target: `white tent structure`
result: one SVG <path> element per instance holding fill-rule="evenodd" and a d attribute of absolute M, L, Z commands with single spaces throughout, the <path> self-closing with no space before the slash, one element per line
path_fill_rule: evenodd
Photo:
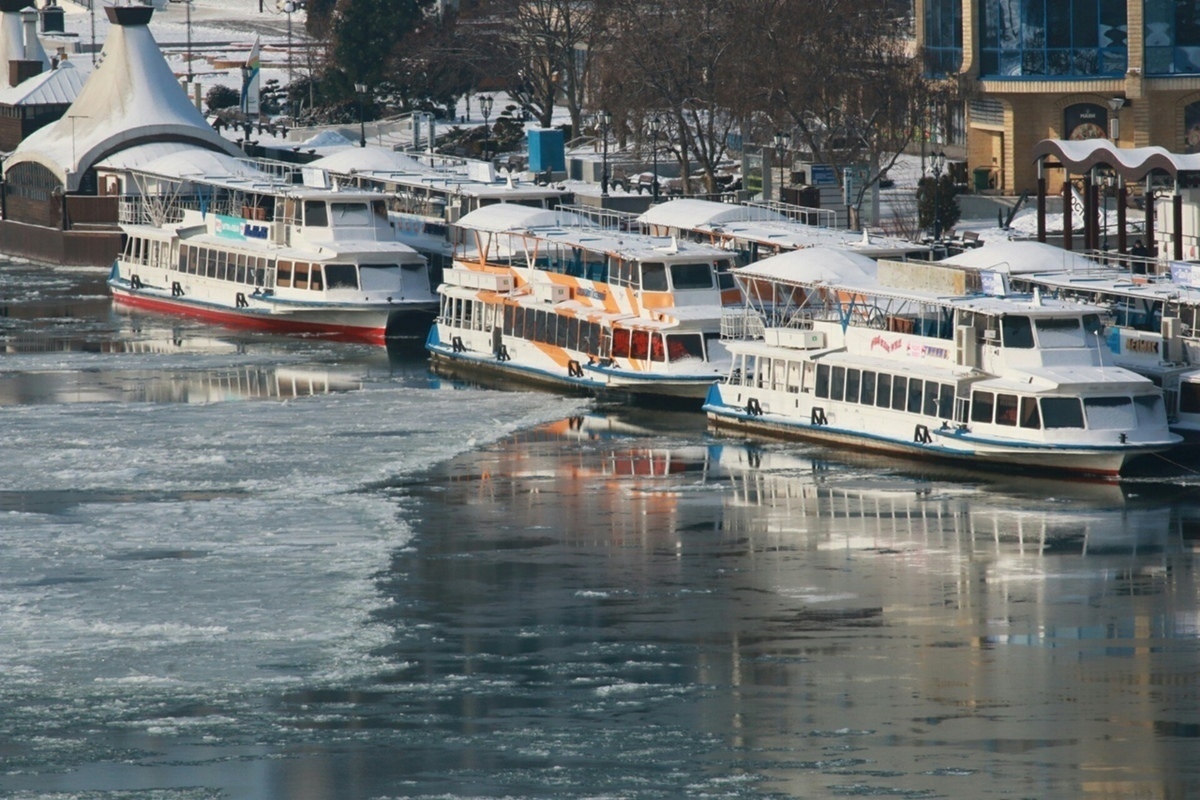
<path fill-rule="evenodd" d="M 82 178 L 97 162 L 136 145 L 149 142 L 186 142 L 199 148 L 237 155 L 237 147 L 214 131 L 187 96 L 164 59 L 148 27 L 153 7 L 137 6 L 104 7 L 112 26 L 99 62 L 65 116 L 26 138 L 3 166 L 10 185 L 43 185 L 48 178 L 69 193 L 80 190 Z"/>

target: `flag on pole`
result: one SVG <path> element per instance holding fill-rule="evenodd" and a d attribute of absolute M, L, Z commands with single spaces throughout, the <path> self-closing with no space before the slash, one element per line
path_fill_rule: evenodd
<path fill-rule="evenodd" d="M 260 37 L 256 36 L 254 44 L 245 63 L 242 68 L 242 86 L 240 104 L 241 111 L 248 116 L 256 116 L 260 114 Z"/>

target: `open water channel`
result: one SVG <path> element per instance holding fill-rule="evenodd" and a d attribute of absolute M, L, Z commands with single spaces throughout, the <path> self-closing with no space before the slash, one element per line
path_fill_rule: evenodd
<path fill-rule="evenodd" d="M 810 447 L 747 442 L 710 435 L 699 414 L 596 409 L 577 399 L 448 383 L 430 374 L 419 348 L 375 349 L 316 340 L 272 338 L 113 309 L 99 272 L 2 265 L 0 286 L 0 797 L 62 799 L 359 798 L 1182 798 L 1200 796 L 1200 479 L 1187 469 L 1163 478 L 1105 485 L 958 473 Z"/>

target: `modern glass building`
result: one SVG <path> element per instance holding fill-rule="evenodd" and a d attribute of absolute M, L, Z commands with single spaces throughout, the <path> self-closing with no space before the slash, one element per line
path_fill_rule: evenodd
<path fill-rule="evenodd" d="M 1176 0 L 915 0 L 917 38 L 929 74 L 963 81 L 970 91 L 966 116 L 968 173 L 975 189 L 1013 194 L 1036 187 L 1036 168 L 1029 153 L 1038 140 L 1108 137 L 1127 147 L 1157 145 L 1175 152 L 1200 151 L 1200 2 Z"/>

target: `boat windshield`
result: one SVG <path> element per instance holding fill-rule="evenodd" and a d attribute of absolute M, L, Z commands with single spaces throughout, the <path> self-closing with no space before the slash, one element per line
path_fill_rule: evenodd
<path fill-rule="evenodd" d="M 334 226 L 365 226 L 373 223 L 370 207 L 364 202 L 333 202 L 329 205 Z"/>
<path fill-rule="evenodd" d="M 1077 347 L 1084 346 L 1083 331 L 1080 319 L 1075 317 L 1065 317 L 1061 318 L 1039 318 L 1035 320 L 1038 342 L 1042 348 L 1056 348 Z"/>
<path fill-rule="evenodd" d="M 326 203 L 323 201 L 305 201 L 304 205 L 305 225 L 311 227 L 328 227 L 328 217 Z"/>
<path fill-rule="evenodd" d="M 1030 318 L 1026 316 L 1014 315 L 1007 315 L 1001 318 L 1002 342 L 1004 347 L 1024 349 L 1031 349 L 1035 346 L 1032 325 Z"/>
<path fill-rule="evenodd" d="M 358 274 L 356 266 L 352 264 L 327 264 L 324 268 L 325 280 L 327 289 L 358 289 Z"/>
<path fill-rule="evenodd" d="M 646 291 L 668 291 L 668 287 L 665 263 L 643 263 L 641 266 L 641 288 Z"/>
<path fill-rule="evenodd" d="M 674 290 L 697 289 L 708 289 L 713 287 L 712 266 L 706 263 L 693 263 L 689 264 L 671 264 L 671 282 Z"/>

